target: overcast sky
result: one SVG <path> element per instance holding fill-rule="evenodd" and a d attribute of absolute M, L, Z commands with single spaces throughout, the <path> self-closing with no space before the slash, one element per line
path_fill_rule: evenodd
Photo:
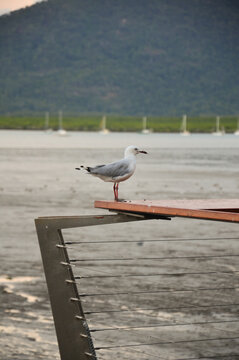
<path fill-rule="evenodd" d="M 22 8 L 28 6 L 30 6 L 39 1 L 41 0 L 0 0 L 0 15 Z"/>

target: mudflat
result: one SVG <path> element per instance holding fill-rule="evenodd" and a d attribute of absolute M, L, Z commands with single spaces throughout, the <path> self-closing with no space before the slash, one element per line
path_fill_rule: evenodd
<path fill-rule="evenodd" d="M 193 136 L 184 139 L 178 135 L 148 134 L 114 134 L 104 135 L 87 133 L 71 134 L 65 137 L 37 132 L 16 132 L 0 131 L 0 220 L 1 224 L 0 281 L 0 360 L 59 359 L 59 355 L 34 223 L 34 219 L 40 216 L 101 214 L 107 211 L 94 208 L 94 200 L 113 200 L 112 184 L 74 170 L 79 165 L 96 165 L 120 159 L 123 155 L 124 147 L 133 144 L 146 149 L 150 154 L 139 156 L 134 176 L 120 185 L 119 192 L 120 197 L 133 200 L 180 199 L 239 198 L 238 139 L 234 136 L 226 136 L 219 139 L 209 135 Z M 238 254 L 238 224 L 182 219 L 172 219 L 172 221 L 149 221 L 144 223 L 112 225 L 64 232 L 67 239 L 96 240 L 138 240 L 135 244 L 124 246 L 118 244 L 97 246 L 89 244 L 80 249 L 81 256 L 88 258 L 104 256 L 113 257 L 117 254 L 124 258 L 129 255 L 151 257 L 156 254 L 164 256 L 202 254 Z M 206 311 L 182 310 L 173 313 L 161 310 L 145 313 L 141 311 L 140 319 L 114 315 L 107 318 L 89 318 L 89 325 L 133 326 L 140 320 L 143 325 L 153 321 L 199 322 L 207 319 L 237 319 L 236 309 L 221 308 Z M 238 270 L 237 259 L 216 258 L 208 262 L 190 261 L 186 264 L 179 261 L 135 263 L 132 269 L 142 274 L 170 271 L 195 271 L 232 270 Z M 141 290 L 148 289 L 175 287 L 180 282 L 185 286 L 205 287 L 217 284 L 222 287 L 238 284 L 238 276 L 235 271 L 230 278 L 226 274 L 205 279 L 201 276 L 192 276 L 188 279 L 148 278 L 145 285 L 129 278 L 122 278 L 116 286 L 129 289 L 137 285 Z M 122 299 L 124 309 L 152 307 L 174 307 L 186 304 L 195 304 L 201 299 L 202 303 L 210 303 L 209 294 L 189 293 L 175 296 L 151 294 L 134 297 L 129 295 Z M 207 328 L 192 326 L 183 330 L 156 329 L 132 331 L 130 341 L 136 343 L 147 337 L 166 340 L 181 340 L 183 333 L 201 333 L 208 337 L 213 325 Z M 173 359 L 194 354 L 191 345 L 170 346 L 162 345 L 160 349 L 162 357 Z M 93 279 L 82 284 L 82 290 L 90 292 L 116 289 L 115 282 L 102 283 Z M 95 308 L 121 306 L 112 295 L 90 304 Z M 140 349 L 121 349 L 116 351 L 119 359 L 138 359 Z M 236 295 L 222 291 L 214 294 L 213 303 L 231 301 L 236 303 Z M 197 345 L 198 354 L 216 353 L 218 343 Z M 145 239 L 199 239 L 192 242 L 163 242 L 157 245 L 144 242 Z M 234 337 L 239 326 L 229 324 L 224 333 L 215 324 L 218 338 L 229 334 Z M 103 273 L 123 270 L 112 262 L 96 267 Z M 94 274 L 94 264 L 89 262 L 89 267 L 77 267 L 78 274 Z M 111 343 L 108 333 L 103 333 L 95 340 L 102 345 Z M 115 357 L 110 350 L 99 352 L 99 358 L 109 360 Z M 129 341 L 129 331 L 121 331 L 120 344 Z M 230 344 L 230 351 L 239 354 L 239 346 L 236 340 Z M 143 350 L 155 357 L 159 350 L 159 346 Z M 222 354 L 227 354 L 227 343 L 220 343 Z M 218 238 L 218 241 L 200 241 L 204 238 Z M 112 333 L 112 343 L 119 340 Z M 143 359 L 152 357 L 141 354 Z"/>

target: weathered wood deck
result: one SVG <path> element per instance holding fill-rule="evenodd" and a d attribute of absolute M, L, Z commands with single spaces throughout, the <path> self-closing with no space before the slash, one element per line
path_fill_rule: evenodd
<path fill-rule="evenodd" d="M 107 209 L 113 211 L 126 212 L 142 214 L 151 214 L 172 217 L 179 217 L 194 218 L 208 220 L 232 222 L 239 222 L 239 199 L 216 199 L 194 200 L 139 200 L 135 201 L 131 200 L 119 202 L 113 201 L 95 201 L 95 207 L 98 208 Z"/>

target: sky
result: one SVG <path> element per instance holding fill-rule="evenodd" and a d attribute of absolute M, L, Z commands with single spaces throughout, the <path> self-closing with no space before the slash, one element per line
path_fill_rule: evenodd
<path fill-rule="evenodd" d="M 0 15 L 5 14 L 3 13 L 8 13 L 11 11 L 17 10 L 24 7 L 33 5 L 35 3 L 41 0 L 0 0 Z"/>

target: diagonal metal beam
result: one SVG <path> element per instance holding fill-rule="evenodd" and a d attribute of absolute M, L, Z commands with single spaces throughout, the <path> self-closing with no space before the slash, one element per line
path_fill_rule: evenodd
<path fill-rule="evenodd" d="M 101 225 L 143 220 L 144 218 L 126 215 L 104 215 L 98 216 L 43 217 L 36 219 L 35 223 L 41 252 L 43 264 L 51 305 L 59 347 L 61 358 L 63 360 L 82 360 L 97 359 L 94 348 L 92 339 L 88 327 L 75 281 L 74 275 L 70 266 L 67 252 L 61 230 L 62 229 L 97 225 Z"/>

